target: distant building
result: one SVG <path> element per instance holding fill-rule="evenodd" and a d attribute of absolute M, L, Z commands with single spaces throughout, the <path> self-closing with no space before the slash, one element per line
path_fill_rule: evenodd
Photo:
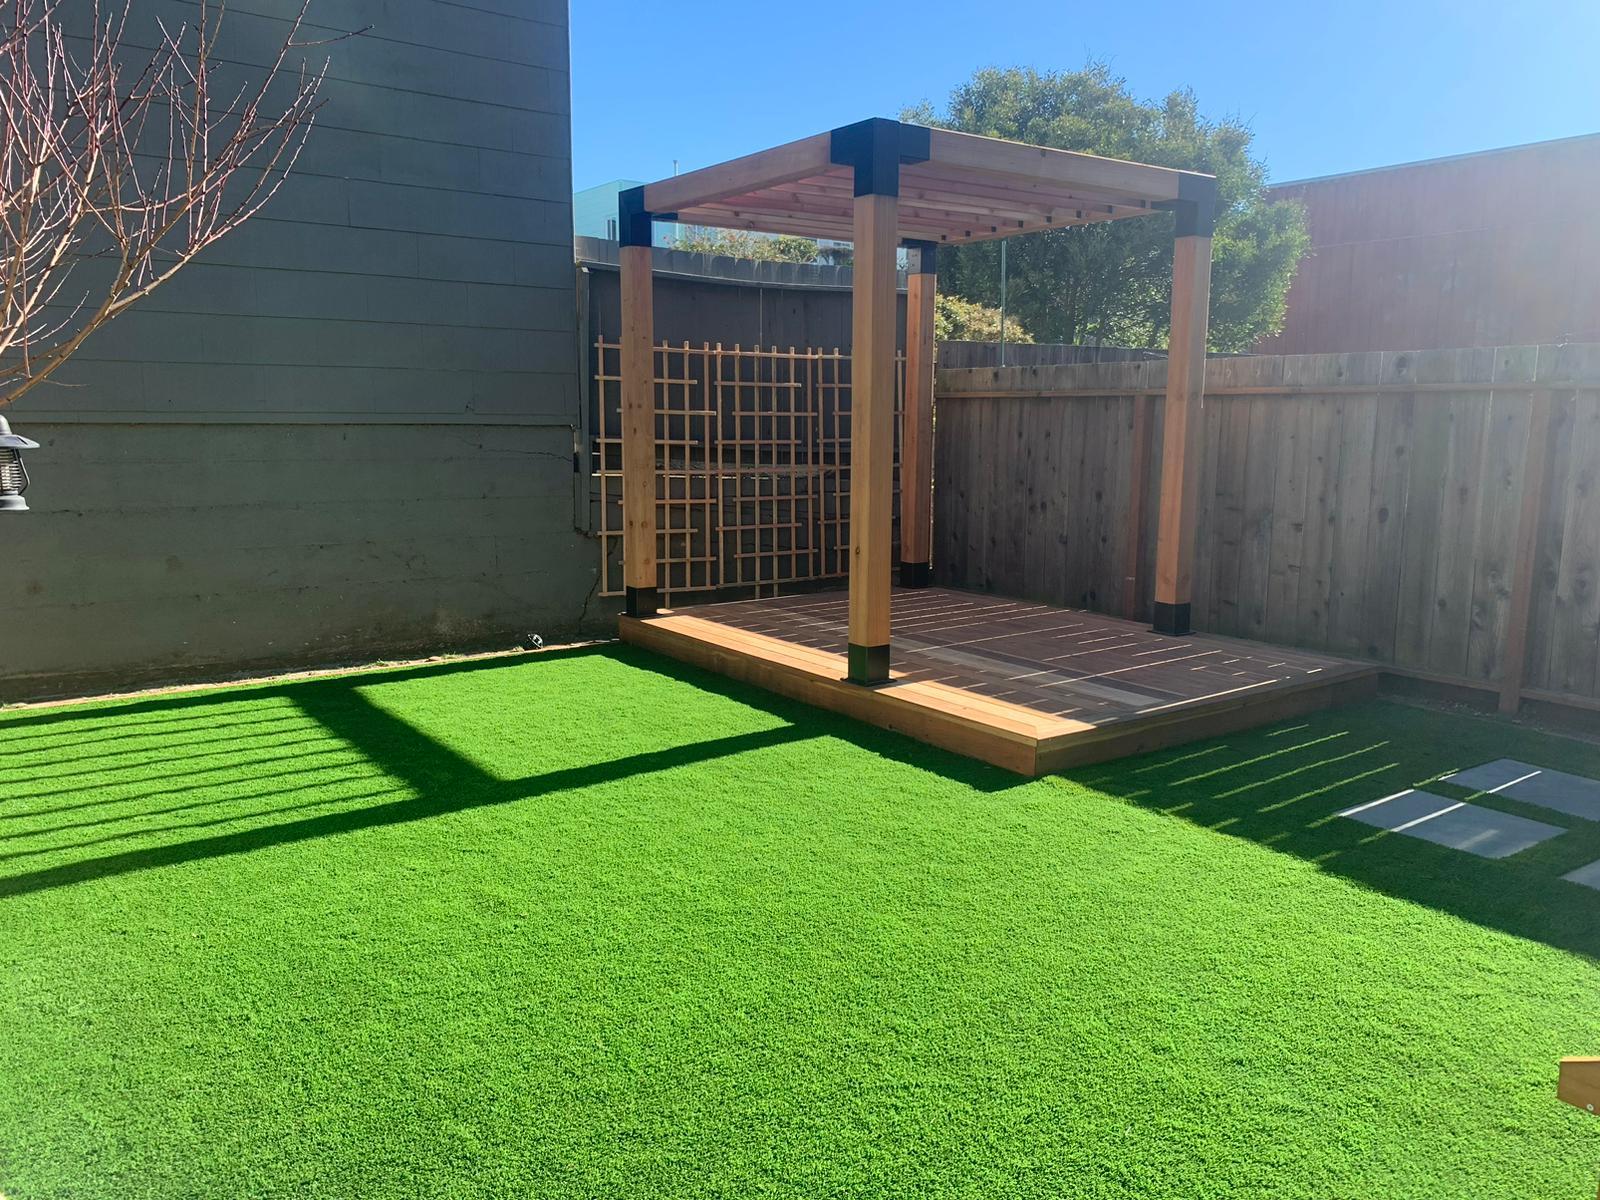
<path fill-rule="evenodd" d="M 642 181 L 619 179 L 573 193 L 574 235 L 580 237 L 588 237 L 611 241 L 617 241 L 618 196 L 622 191 L 641 185 Z M 678 238 L 680 227 L 674 224 L 657 223 L 654 228 L 654 245 L 671 246 Z"/>
<path fill-rule="evenodd" d="M 1600 222 L 1594 211 L 1600 191 L 1600 133 L 1277 185 L 1268 194 L 1305 203 L 1312 243 L 1289 292 L 1284 330 L 1255 347 L 1265 353 L 1303 353 L 1426 349 L 1600 340 Z"/>

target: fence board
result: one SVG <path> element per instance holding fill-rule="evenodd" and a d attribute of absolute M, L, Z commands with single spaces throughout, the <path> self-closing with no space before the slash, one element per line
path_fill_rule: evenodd
<path fill-rule="evenodd" d="M 1193 616 L 1200 629 L 1345 653 L 1438 676 L 1491 684 L 1503 677 L 1533 396 L 1547 397 L 1553 414 L 1546 489 L 1538 499 L 1524 684 L 1529 690 L 1600 699 L 1600 346 L 1546 346 L 1428 352 L 1215 359 L 1208 364 Z M 1154 504 L 1159 485 L 1159 428 L 1164 362 L 940 370 L 940 426 L 961 435 L 940 439 L 938 485 L 956 498 L 938 511 L 954 524 L 935 533 L 938 577 L 1022 597 L 1118 612 L 1128 594 L 1146 615 L 1151 595 Z M 1131 501 L 1133 406 L 1149 403 L 1151 452 L 1142 514 Z M 979 546 L 958 532 L 979 513 L 989 534 Z M 980 503 L 965 498 L 975 477 L 984 480 Z M 1128 562 L 1140 564 L 1130 588 Z"/>
<path fill-rule="evenodd" d="M 1362 624 L 1369 522 L 1379 397 L 1372 395 L 1343 396 L 1339 437 L 1338 502 L 1332 516 L 1326 644 L 1327 648 L 1343 654 L 1359 655 L 1364 647 Z"/>
<path fill-rule="evenodd" d="M 1597 633 L 1600 629 L 1600 529 L 1600 394 L 1592 391 L 1577 396 L 1570 448 L 1571 463 L 1568 471 L 1566 513 L 1560 568 L 1555 596 L 1551 680 L 1555 690 L 1583 695 L 1596 695 Z"/>
<path fill-rule="evenodd" d="M 1536 393 L 1509 391 L 1494 393 L 1490 403 L 1477 517 L 1477 536 L 1472 551 L 1474 574 L 1465 672 L 1468 677 L 1485 681 L 1496 681 L 1505 665 L 1500 657 L 1507 638 L 1513 571 L 1520 518 L 1530 418 Z"/>
<path fill-rule="evenodd" d="M 1272 514 L 1271 539 L 1267 551 L 1267 582 L 1264 622 L 1259 636 L 1269 641 L 1294 641 L 1306 524 L 1312 426 L 1314 403 L 1307 397 L 1293 396 L 1279 400 L 1280 444 L 1271 508 Z"/>
<path fill-rule="evenodd" d="M 1394 661 L 1398 621 L 1398 593 L 1394 582 L 1400 578 L 1404 541 L 1404 517 L 1409 499 L 1415 396 L 1398 396 L 1378 405 L 1374 436 L 1372 479 L 1369 495 L 1361 619 L 1361 656 L 1386 661 Z"/>

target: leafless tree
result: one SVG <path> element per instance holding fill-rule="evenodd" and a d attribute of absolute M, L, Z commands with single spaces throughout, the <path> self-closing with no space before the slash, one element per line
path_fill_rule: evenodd
<path fill-rule="evenodd" d="M 164 283 L 205 249 L 255 214 L 275 194 L 298 158 L 318 107 L 327 61 L 315 69 L 302 60 L 311 43 L 299 40 L 309 1 L 303 2 L 269 64 L 242 69 L 218 55 L 223 8 L 201 0 L 194 20 L 177 27 L 156 20 L 142 50 L 128 40 L 130 0 L 114 0 L 115 12 L 81 0 L 0 0 L 0 192 L 0 409 L 47 379 L 99 328 Z M 70 29 L 64 18 L 68 3 L 88 25 Z M 244 82 L 220 87 L 219 64 Z"/>

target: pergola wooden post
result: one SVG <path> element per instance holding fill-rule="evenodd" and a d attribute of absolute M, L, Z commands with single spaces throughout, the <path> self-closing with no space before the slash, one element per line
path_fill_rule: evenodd
<path fill-rule="evenodd" d="M 1193 567 L 1198 500 L 1212 235 L 1214 225 L 1215 185 L 1209 178 L 1186 176 L 1178 199 L 1166 205 L 1176 212 L 1171 310 L 1163 432 L 1163 448 L 1153 621 L 1155 632 L 1172 635 L 1190 634 Z"/>
<path fill-rule="evenodd" d="M 655 378 L 653 323 L 652 217 L 642 206 L 642 188 L 633 188 L 619 196 L 619 264 L 621 303 L 621 332 L 619 342 L 623 502 L 625 613 L 630 616 L 652 616 L 658 608 L 656 493 Z"/>
<path fill-rule="evenodd" d="M 926 584 L 931 563 L 932 329 L 935 248 L 1176 209 L 1179 222 L 1158 555 L 1157 626 L 1171 632 L 1187 632 L 1197 470 L 1198 410 L 1202 393 L 1214 181 L 1210 176 L 873 118 L 631 190 L 619 199 L 623 310 L 621 365 L 623 418 L 624 570 L 629 615 L 652 616 L 657 607 L 655 385 L 649 272 L 652 221 L 853 240 L 855 250 L 849 597 L 846 678 L 867 685 L 888 680 L 892 560 L 896 251 L 902 242 L 911 248 L 906 416 L 902 440 L 902 583 Z"/>
<path fill-rule="evenodd" d="M 931 581 L 932 531 L 934 360 L 934 330 L 937 283 L 935 243 L 917 240 L 907 241 L 907 316 L 906 320 L 904 406 L 901 452 L 900 527 L 901 546 L 900 585 L 912 588 L 927 587 Z"/>

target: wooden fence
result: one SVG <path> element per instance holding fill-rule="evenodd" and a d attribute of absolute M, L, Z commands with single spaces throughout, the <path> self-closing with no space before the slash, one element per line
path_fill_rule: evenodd
<path fill-rule="evenodd" d="M 850 460 L 851 454 L 850 355 L 842 350 L 662 343 L 656 348 L 658 584 L 665 600 L 687 593 L 771 594 L 779 585 L 844 577 L 848 573 Z M 593 467 L 602 557 L 601 596 L 622 595 L 621 414 L 617 343 L 600 339 L 595 344 Z M 899 425 L 904 373 L 903 355 L 896 376 L 896 487 L 898 491 Z"/>
<path fill-rule="evenodd" d="M 1521 697 L 1600 707 L 1600 346 L 1585 344 L 1440 351 L 1215 359 L 1208 365 L 1193 617 L 1197 629 L 1369 658 L 1411 675 L 1493 689 L 1512 705 Z M 939 372 L 935 472 L 935 575 L 943 583 L 1145 618 L 1150 611 L 1165 362 L 950 370 Z"/>

